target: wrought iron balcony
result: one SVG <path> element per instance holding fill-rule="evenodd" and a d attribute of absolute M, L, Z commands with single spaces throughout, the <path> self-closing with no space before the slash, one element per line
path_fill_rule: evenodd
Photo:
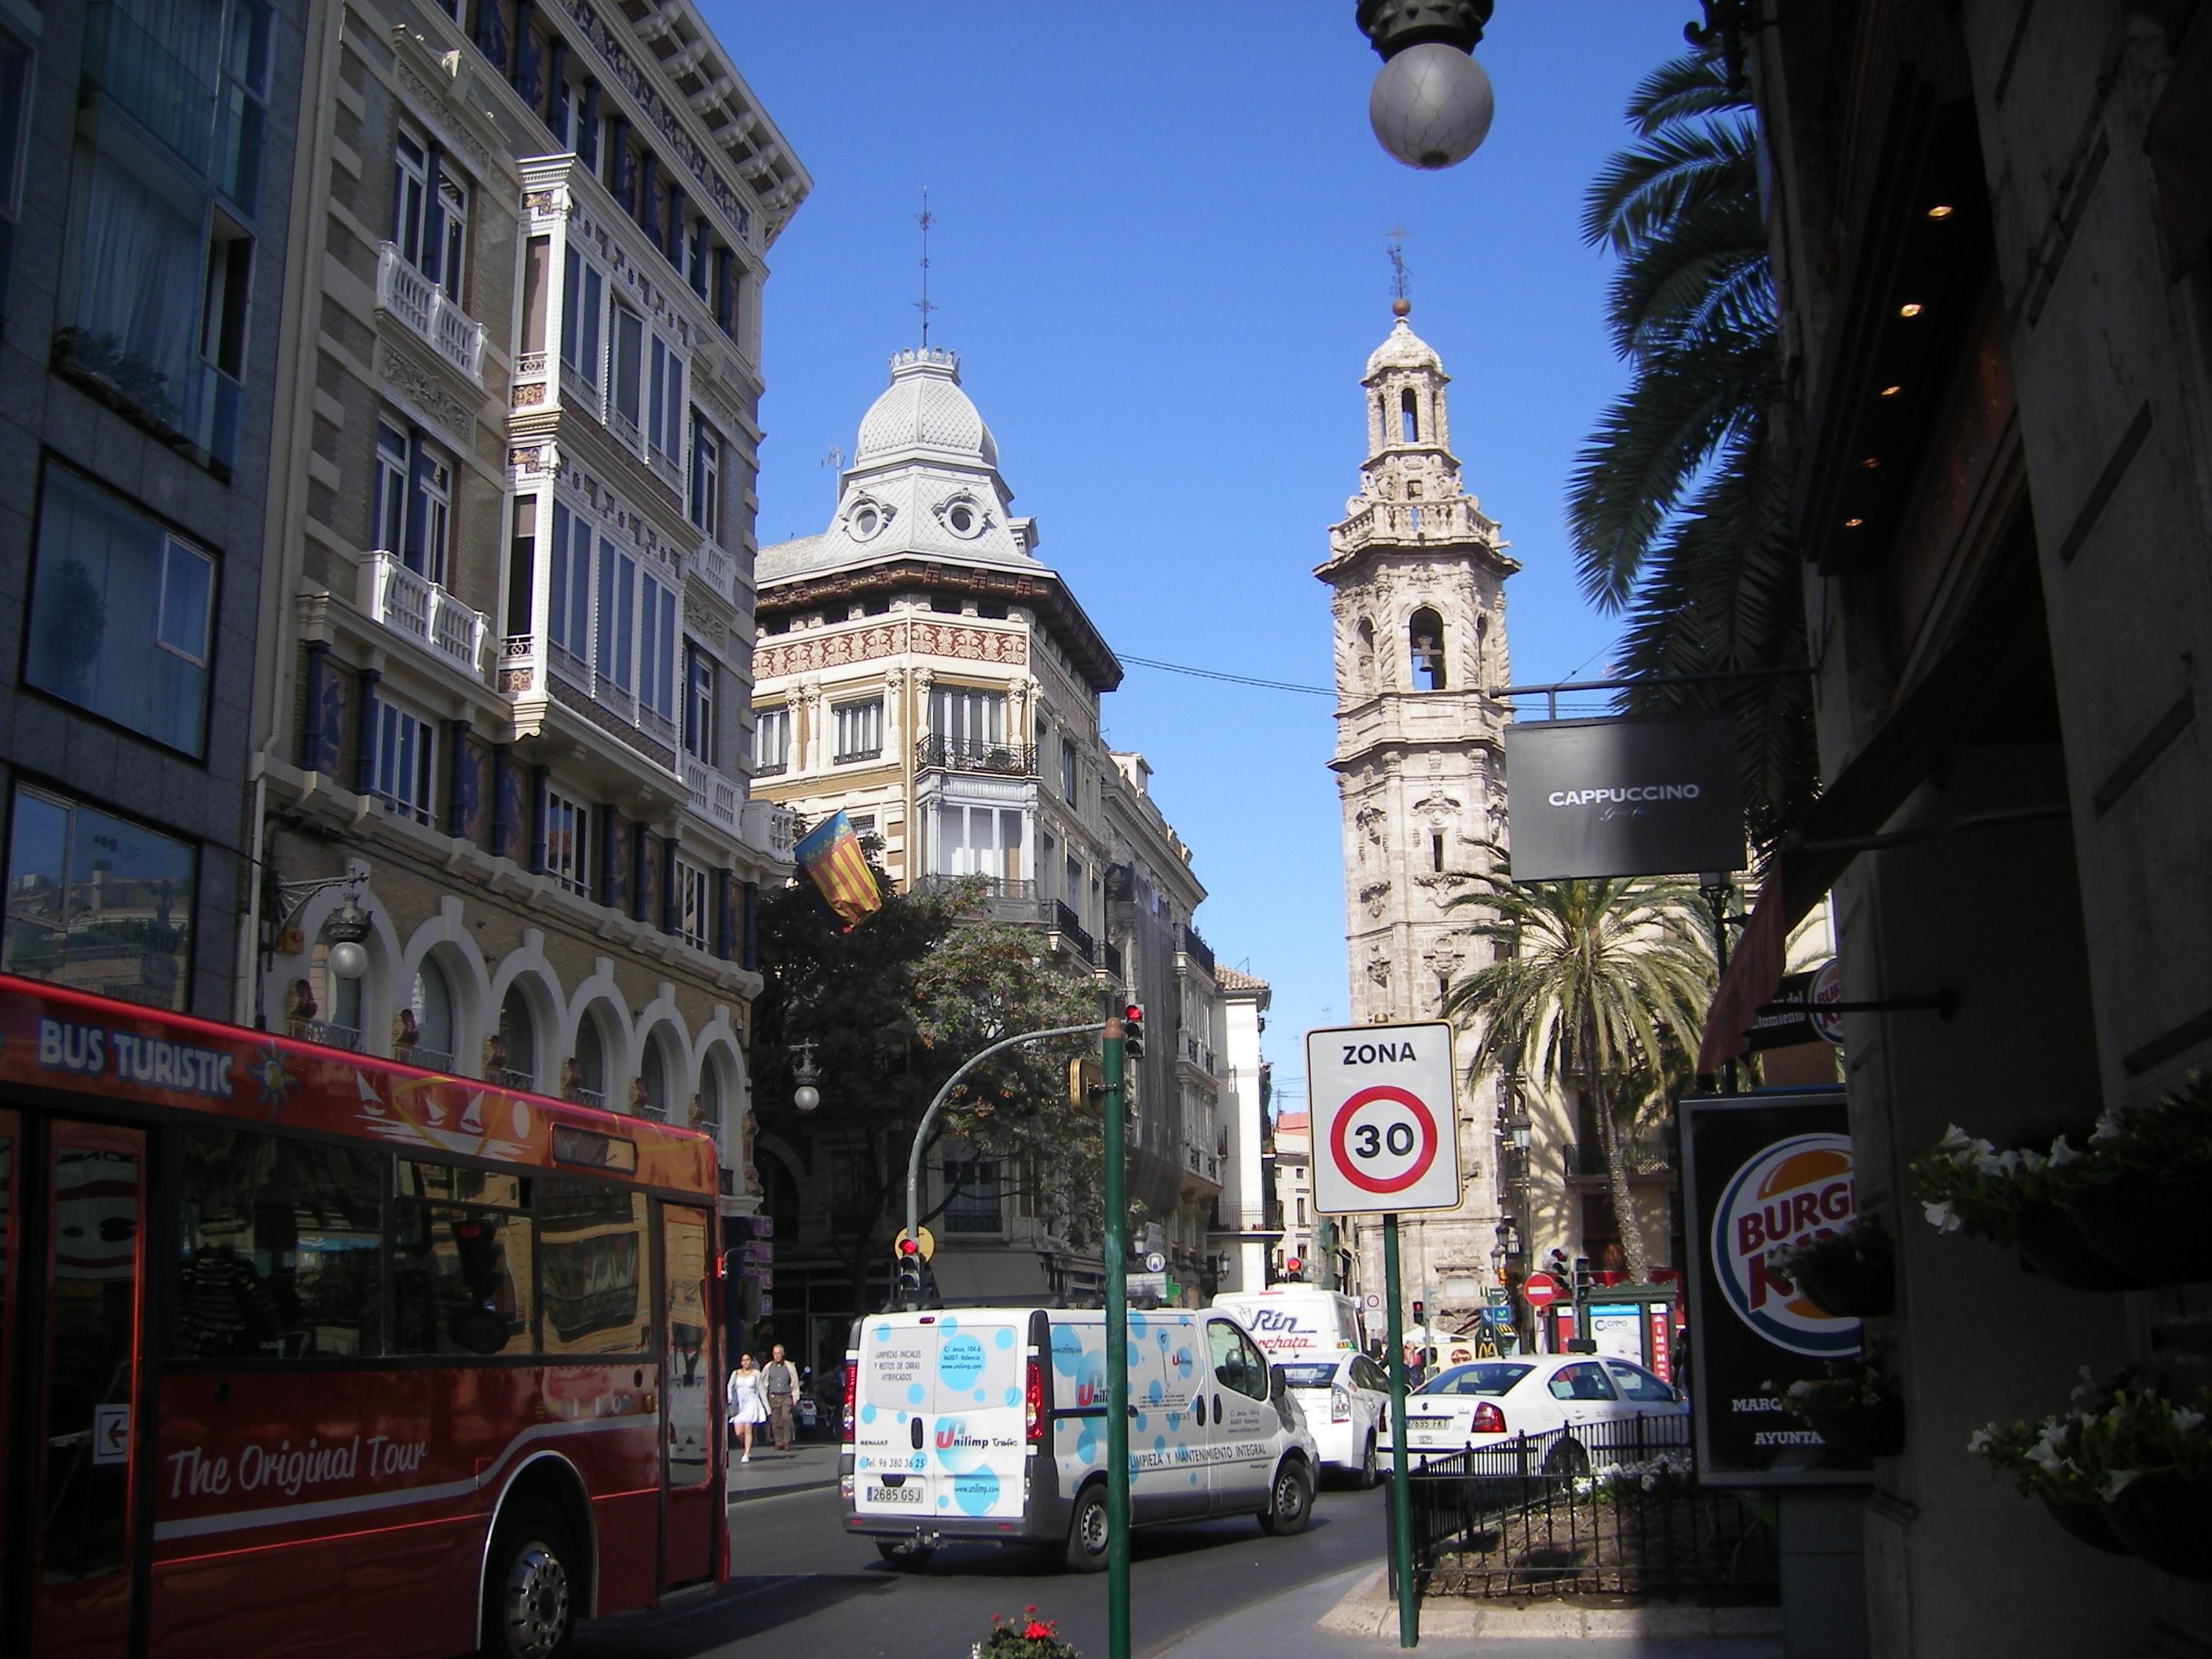
<path fill-rule="evenodd" d="M 1027 777 L 1036 775 L 1036 750 L 1034 746 L 957 741 L 933 734 L 919 739 L 915 750 L 916 766 L 925 769 Z"/>
<path fill-rule="evenodd" d="M 1054 901 L 1050 925 L 1054 932 L 1070 943 L 1085 963 L 1095 963 L 1097 958 L 1095 941 L 1091 934 L 1082 927 L 1075 912 L 1063 902 Z"/>
<path fill-rule="evenodd" d="M 377 290 L 377 307 L 400 320 L 479 390 L 483 387 L 482 363 L 485 336 L 484 325 L 471 319 L 444 289 L 408 263 L 395 244 L 387 240 L 380 246 Z"/>
<path fill-rule="evenodd" d="M 489 620 L 459 601 L 444 588 L 410 569 L 392 552 L 372 551 L 361 568 L 359 603 L 363 611 L 381 624 L 409 637 L 420 647 L 442 658 L 471 678 L 481 680 L 483 648 Z"/>
<path fill-rule="evenodd" d="M 1126 983 L 1122 953 L 1121 948 L 1110 940 L 1101 941 L 1101 967 L 1117 981 Z"/>
<path fill-rule="evenodd" d="M 1669 1175 L 1674 1164 L 1670 1149 L 1663 1139 L 1638 1139 L 1624 1141 L 1621 1147 L 1627 1174 L 1633 1179 Z M 1565 1174 L 1572 1178 L 1607 1179 L 1608 1173 L 1603 1146 L 1599 1141 L 1563 1143 Z"/>
<path fill-rule="evenodd" d="M 1214 953 L 1200 935 L 1186 924 L 1181 927 L 1178 948 L 1182 953 L 1200 963 L 1210 976 L 1216 973 Z"/>

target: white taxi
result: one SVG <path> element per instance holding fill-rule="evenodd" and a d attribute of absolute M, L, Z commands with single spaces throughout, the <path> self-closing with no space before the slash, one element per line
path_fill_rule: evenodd
<path fill-rule="evenodd" d="M 1481 1360 L 1446 1369 L 1408 1396 L 1407 1406 L 1408 1459 L 1417 1466 L 1509 1441 L 1515 1437 L 1565 1431 L 1547 1452 L 1547 1472 L 1580 1474 L 1619 1437 L 1603 1425 L 1647 1417 L 1686 1417 L 1689 1405 L 1682 1392 L 1637 1364 L 1610 1356 L 1570 1354 Z"/>

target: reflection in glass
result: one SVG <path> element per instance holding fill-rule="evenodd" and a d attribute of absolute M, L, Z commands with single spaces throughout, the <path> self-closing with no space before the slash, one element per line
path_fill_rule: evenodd
<path fill-rule="evenodd" d="M 540 1179 L 536 1208 L 544 1303 L 542 1347 L 548 1353 L 571 1354 L 647 1352 L 650 1347 L 646 1307 L 646 1206 L 643 1195 L 590 1183 Z"/>
<path fill-rule="evenodd" d="M 27 787 L 16 788 L 8 865 L 6 922 L 0 938 L 0 964 L 6 971 L 70 985 L 75 988 L 159 1007 L 183 1008 L 189 963 L 196 859 L 191 846 L 65 798 Z"/>

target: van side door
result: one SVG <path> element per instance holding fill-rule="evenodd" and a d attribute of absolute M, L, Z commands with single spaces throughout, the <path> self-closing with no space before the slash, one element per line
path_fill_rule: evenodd
<path fill-rule="evenodd" d="M 1231 1320 L 1214 1316 L 1205 1322 L 1209 1373 L 1203 1393 L 1210 1401 L 1201 1442 L 1212 1472 L 1212 1509 L 1215 1513 L 1256 1512 L 1264 1504 L 1272 1478 L 1282 1418 L 1270 1397 L 1270 1372 L 1266 1358 L 1250 1335 Z"/>
<path fill-rule="evenodd" d="M 1129 1316 L 1129 1451 L 1135 1466 L 1132 1491 L 1135 1517 L 1143 1522 L 1206 1515 L 1211 1504 L 1211 1485 L 1200 1447 L 1205 1431 L 1199 1424 L 1197 1399 L 1206 1375 L 1197 1346 L 1196 1322 L 1188 1316 L 1142 1312 Z"/>

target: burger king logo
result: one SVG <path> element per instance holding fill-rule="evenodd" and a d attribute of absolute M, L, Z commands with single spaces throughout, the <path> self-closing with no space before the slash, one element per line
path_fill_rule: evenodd
<path fill-rule="evenodd" d="M 1814 1307 L 1768 1264 L 1771 1254 L 1814 1236 L 1842 1231 L 1856 1213 L 1851 1143 L 1845 1135 L 1809 1133 L 1776 1143 L 1741 1166 L 1729 1182 L 1718 1207 L 1711 1243 L 1716 1278 L 1736 1315 L 1764 1339 L 1793 1352 L 1829 1358 L 1859 1352 L 1862 1339 L 1859 1321 L 1832 1316 Z"/>

